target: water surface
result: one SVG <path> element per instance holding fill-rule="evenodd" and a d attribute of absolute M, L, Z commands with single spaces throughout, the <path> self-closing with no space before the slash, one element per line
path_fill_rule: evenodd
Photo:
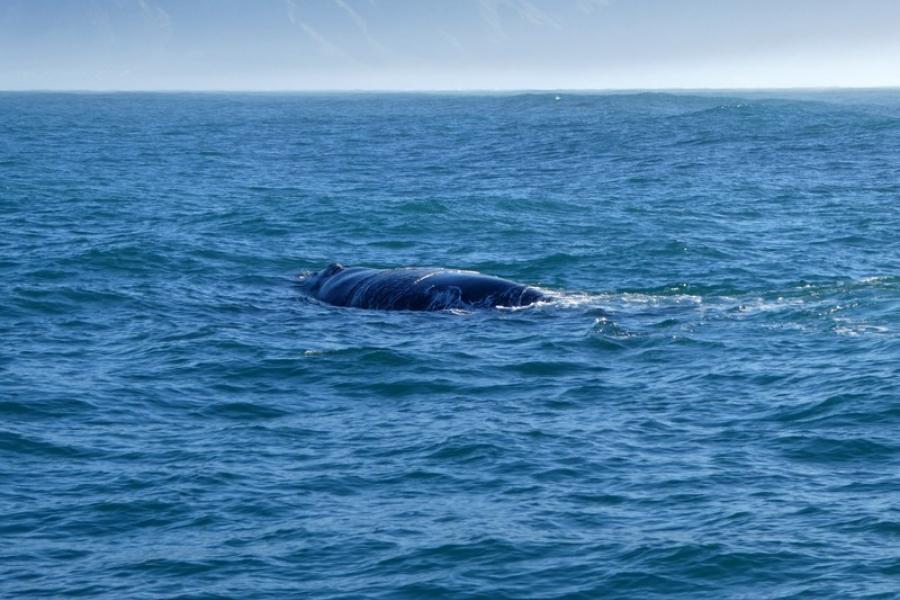
<path fill-rule="evenodd" d="M 0 94 L 0 594 L 12 598 L 627 598 L 895 598 L 900 591 L 900 236 L 900 92 L 789 94 L 436 95 Z M 321 305 L 299 295 L 291 278 L 334 261 L 370 267 L 429 266 L 470 269 L 544 287 L 560 300 L 526 310 L 423 313 L 361 311 Z"/>

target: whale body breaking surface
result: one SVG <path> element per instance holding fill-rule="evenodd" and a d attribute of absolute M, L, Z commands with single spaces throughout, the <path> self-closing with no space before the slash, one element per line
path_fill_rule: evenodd
<path fill-rule="evenodd" d="M 434 311 L 453 309 L 523 307 L 548 299 L 541 291 L 534 287 L 476 272 L 434 268 L 414 268 L 377 269 L 358 267 L 346 267 L 338 263 L 332 263 L 324 269 L 300 279 L 300 286 L 308 295 L 331 305 L 366 309 L 389 310 Z"/>

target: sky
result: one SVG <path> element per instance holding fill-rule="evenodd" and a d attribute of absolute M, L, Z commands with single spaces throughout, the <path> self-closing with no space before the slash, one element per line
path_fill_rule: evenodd
<path fill-rule="evenodd" d="M 445 90 L 880 87 L 900 86 L 900 0 L 0 0 L 0 89 L 119 90 Z"/>

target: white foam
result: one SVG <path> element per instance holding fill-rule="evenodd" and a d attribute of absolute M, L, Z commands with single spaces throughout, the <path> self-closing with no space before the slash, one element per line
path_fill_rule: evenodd
<path fill-rule="evenodd" d="M 885 326 L 856 322 L 846 318 L 834 318 L 835 325 L 833 329 L 834 333 L 845 336 L 855 337 L 866 334 L 873 334 L 877 335 L 890 333 L 890 328 Z"/>
<path fill-rule="evenodd" d="M 802 306 L 806 304 L 805 300 L 801 298 L 787 298 L 780 296 L 774 299 L 767 299 L 760 297 L 755 298 L 748 301 L 744 301 L 733 308 L 738 312 L 745 314 L 755 314 L 779 311 L 788 308 L 792 308 Z"/>

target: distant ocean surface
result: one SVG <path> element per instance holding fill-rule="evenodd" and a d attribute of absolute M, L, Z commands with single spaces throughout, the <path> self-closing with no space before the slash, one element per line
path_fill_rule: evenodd
<path fill-rule="evenodd" d="M 900 594 L 900 91 L 810 93 L 390 95 L 0 93 L 0 598 L 477 599 L 899 598 Z M 370 267 L 429 266 L 470 269 L 542 287 L 558 297 L 552 303 L 519 310 L 426 313 L 369 311 L 325 306 L 301 295 L 293 283 L 297 275 L 333 262 Z"/>

